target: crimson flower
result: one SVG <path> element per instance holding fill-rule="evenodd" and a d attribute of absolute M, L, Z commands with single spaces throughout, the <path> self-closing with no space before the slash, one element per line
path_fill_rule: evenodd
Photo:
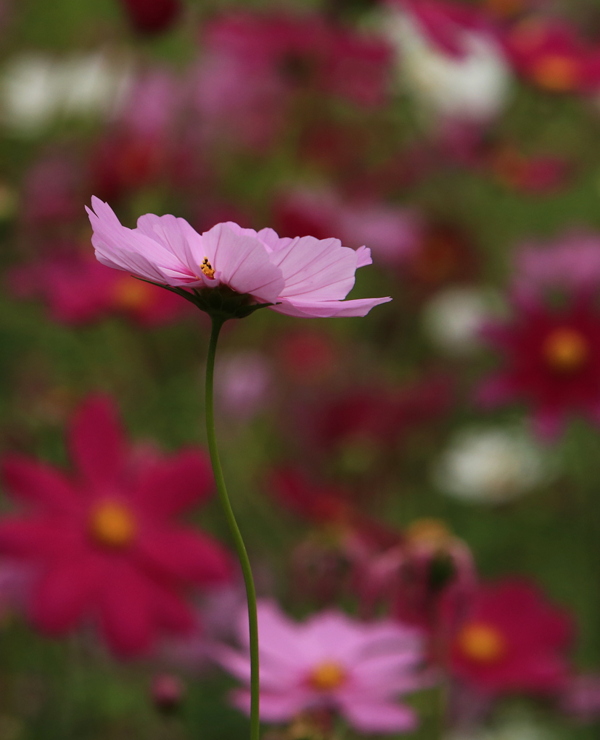
<path fill-rule="evenodd" d="M 169 29 L 177 19 L 183 9 L 180 0 L 121 0 L 122 4 L 131 24 L 136 31 L 146 34 L 155 34 Z"/>
<path fill-rule="evenodd" d="M 35 575 L 30 595 L 29 612 L 33 624 L 47 635 L 63 635 L 84 621 L 94 621 L 115 653 L 123 658 L 147 651 L 162 632 L 181 633 L 195 626 L 193 612 L 184 600 L 185 589 L 228 580 L 231 568 L 227 552 L 211 538 L 173 520 L 178 515 L 206 499 L 213 485 L 208 461 L 202 452 L 189 449 L 167 457 L 154 452 L 141 454 L 128 446 L 113 403 L 106 397 L 90 397 L 76 413 L 69 430 L 68 443 L 76 471 L 71 476 L 44 463 L 15 455 L 3 461 L 4 478 L 9 492 L 27 506 L 26 512 L 0 520 L 0 552 L 34 565 Z"/>
<path fill-rule="evenodd" d="M 523 579 L 508 579 L 480 586 L 472 597 L 469 614 L 455 638 L 451 650 L 452 671 L 456 677 L 490 694 L 497 694 L 515 691 L 535 693 L 547 693 L 562 689 L 569 674 L 569 669 L 565 653 L 571 638 L 571 621 L 569 615 L 562 609 L 549 602 L 534 584 Z"/>
<path fill-rule="evenodd" d="M 568 415 L 580 412 L 596 425 L 600 424 L 600 314 L 592 298 L 582 293 L 557 308 L 545 304 L 536 296 L 515 296 L 516 316 L 509 322 L 490 325 L 485 329 L 485 336 L 489 343 L 501 351 L 504 357 L 504 367 L 485 380 L 478 390 L 478 400 L 485 406 L 498 406 L 516 400 L 523 402 L 532 408 L 534 428 L 540 436 L 550 439 L 560 433 Z"/>

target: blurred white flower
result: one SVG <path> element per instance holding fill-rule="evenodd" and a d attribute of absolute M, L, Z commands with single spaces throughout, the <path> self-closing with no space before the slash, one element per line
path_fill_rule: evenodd
<path fill-rule="evenodd" d="M 492 504 L 506 502 L 519 497 L 551 477 L 553 468 L 544 451 L 520 427 L 514 428 L 471 428 L 459 432 L 442 455 L 434 469 L 434 481 L 439 489 L 451 496 L 467 501 Z"/>
<path fill-rule="evenodd" d="M 118 110 L 131 84 L 132 72 L 130 64 L 121 59 L 113 59 L 101 51 L 88 54 L 75 54 L 60 60 L 41 53 L 23 53 L 7 61 L 0 74 L 0 120 L 5 127 L 22 136 L 36 136 L 61 116 L 76 117 L 91 116 L 108 117 Z"/>
<path fill-rule="evenodd" d="M 502 311 L 503 306 L 501 296 L 493 290 L 476 287 L 454 287 L 439 292 L 427 303 L 422 314 L 424 332 L 435 346 L 446 353 L 454 355 L 470 355 L 482 345 L 479 336 L 480 329 L 485 321 L 498 316 Z"/>
<path fill-rule="evenodd" d="M 507 720 L 495 728 L 488 728 L 479 730 L 462 732 L 456 732 L 446 736 L 444 740 L 558 740 L 556 734 L 547 727 L 538 724 L 531 718 L 522 717 Z"/>
<path fill-rule="evenodd" d="M 426 111 L 438 117 L 464 121 L 484 122 L 498 115 L 504 108 L 508 100 L 511 88 L 511 77 L 508 65 L 498 44 L 488 33 L 463 30 L 462 44 L 466 52 L 462 58 L 451 57 L 439 49 L 424 35 L 419 26 L 407 13 L 390 8 L 383 18 L 382 27 L 396 51 L 401 84 L 413 95 Z"/>

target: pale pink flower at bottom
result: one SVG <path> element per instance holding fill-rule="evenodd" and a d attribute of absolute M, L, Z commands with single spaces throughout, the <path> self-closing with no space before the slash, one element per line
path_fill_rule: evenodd
<path fill-rule="evenodd" d="M 414 710 L 397 702 L 398 696 L 422 688 L 426 682 L 418 669 L 423 657 L 421 640 L 418 632 L 389 621 L 363 623 L 356 621 L 337 611 L 322 612 L 301 623 L 294 622 L 285 616 L 272 601 L 261 601 L 258 608 L 260 646 L 261 720 L 268 722 L 285 722 L 308 710 L 330 709 L 337 712 L 354 728 L 360 732 L 392 733 L 412 730 L 418 724 Z M 215 659 L 227 670 L 247 684 L 250 679 L 250 661 L 247 653 L 248 637 L 246 618 L 244 614 L 239 626 L 239 637 L 245 649 L 240 651 L 220 645 L 214 652 Z M 233 693 L 233 703 L 247 713 L 250 703 L 249 689 L 240 689 Z"/>

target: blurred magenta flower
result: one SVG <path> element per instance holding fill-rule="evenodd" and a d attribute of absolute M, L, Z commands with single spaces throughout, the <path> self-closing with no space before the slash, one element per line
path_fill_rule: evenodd
<path fill-rule="evenodd" d="M 176 296 L 129 276 L 107 269 L 90 256 L 76 253 L 36 260 L 32 263 L 14 268 L 9 274 L 9 290 L 19 298 L 40 297 L 46 304 L 51 318 L 60 323 L 71 325 L 81 325 L 104 319 L 113 314 L 121 315 L 142 326 L 156 326 L 179 319 L 186 313 L 187 305 Z"/>
<path fill-rule="evenodd" d="M 211 137 L 222 137 L 224 133 L 234 142 L 255 146 L 268 146 L 285 125 L 287 113 L 298 95 L 317 92 L 369 108 L 381 106 L 388 98 L 391 55 L 386 43 L 380 37 L 329 23 L 316 13 L 288 13 L 279 11 L 255 13 L 240 10 L 219 16 L 205 27 L 202 42 L 205 52 L 197 67 L 194 83 L 197 106 Z"/>
<path fill-rule="evenodd" d="M 533 582 L 524 579 L 508 578 L 500 581 L 480 585 L 473 595 L 467 616 L 455 637 L 451 649 L 451 665 L 453 674 L 460 680 L 472 685 L 480 691 L 495 695 L 510 692 L 540 693 L 545 694 L 561 691 L 571 671 L 566 655 L 570 646 L 573 628 L 571 617 L 566 610 L 550 602 Z"/>
<path fill-rule="evenodd" d="M 486 379 L 477 389 L 476 396 L 481 405 L 489 407 L 501 406 L 514 401 L 524 402 L 531 408 L 534 428 L 538 435 L 551 440 L 559 434 L 571 414 L 581 414 L 596 425 L 600 425 L 600 315 L 595 300 L 584 294 L 570 295 L 567 300 L 557 307 L 545 304 L 538 296 L 521 294 L 514 298 L 514 317 L 507 322 L 490 323 L 484 329 L 484 337 L 500 354 L 504 366 Z"/>
<path fill-rule="evenodd" d="M 600 86 L 600 53 L 597 46 L 590 44 L 580 32 L 567 19 L 552 15 L 539 13 L 525 18 L 509 27 L 503 39 L 509 58 L 515 69 L 524 79 L 547 92 L 554 93 L 573 93 L 594 94 Z"/>
<path fill-rule="evenodd" d="M 140 33 L 149 34 L 160 33 L 169 29 L 175 22 L 183 10 L 181 0 L 120 0 L 123 7 L 133 28 Z"/>
<path fill-rule="evenodd" d="M 168 457 L 148 451 L 140 455 L 127 443 L 112 400 L 98 396 L 89 398 L 74 415 L 67 438 L 76 470 L 71 477 L 44 463 L 16 455 L 5 458 L 2 466 L 7 489 L 27 506 L 28 512 L 0 520 L 0 551 L 37 568 L 29 605 L 30 617 L 39 630 L 50 635 L 64 635 L 86 620 L 95 623 L 116 655 L 126 657 L 146 652 L 161 634 L 185 632 L 194 626 L 193 612 L 183 598 L 192 586 L 204 586 L 228 580 L 232 572 L 229 556 L 217 541 L 175 521 L 175 517 L 206 499 L 213 487 L 209 463 L 203 452 L 190 449 Z"/>
<path fill-rule="evenodd" d="M 324 612 L 314 615 L 302 624 L 294 622 L 284 615 L 272 601 L 262 601 L 258 610 L 261 664 L 261 718 L 268 722 L 281 722 L 294 719 L 300 712 L 323 709 L 337 711 L 356 731 L 371 733 L 390 733 L 408 731 L 416 727 L 417 719 L 414 710 L 397 702 L 398 696 L 422 688 L 426 683 L 419 669 L 423 656 L 421 642 L 418 632 L 388 621 L 360 623 L 337 611 Z M 247 682 L 249 678 L 249 663 L 246 650 L 239 651 L 221 645 L 214 653 L 218 662 L 240 680 Z M 233 700 L 238 707 L 247 710 L 249 703 L 249 691 L 242 689 L 234 693 Z M 246 624 L 240 624 L 239 639 L 245 648 L 248 641 Z"/>
<path fill-rule="evenodd" d="M 388 298 L 343 300 L 354 285 L 356 268 L 371 264 L 370 250 L 365 247 L 355 250 L 343 247 L 338 239 L 317 240 L 313 237 L 279 238 L 272 229 L 264 229 L 259 232 L 243 228 L 231 222 L 218 224 L 200 236 L 184 219 L 168 215 L 160 217 L 148 214 L 139 218 L 136 230 L 123 227 L 110 207 L 96 197 L 91 200 L 96 211 L 88 210 L 94 233 L 92 240 L 98 260 L 105 265 L 128 272 L 139 278 L 171 288 L 209 312 L 205 307 L 216 295 L 210 296 L 215 288 L 231 292 L 256 303 L 271 304 L 273 310 L 289 315 L 303 317 L 363 316 L 375 306 L 392 299 Z"/>

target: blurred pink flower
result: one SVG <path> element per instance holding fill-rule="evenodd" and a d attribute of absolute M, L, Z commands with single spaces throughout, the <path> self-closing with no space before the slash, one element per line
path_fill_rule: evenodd
<path fill-rule="evenodd" d="M 313 237 L 279 238 L 272 229 L 264 229 L 259 232 L 242 228 L 232 222 L 219 224 L 200 236 L 184 219 L 168 215 L 160 217 L 150 214 L 139 217 L 136 230 L 123 227 L 110 207 L 97 198 L 92 198 L 95 211 L 88 210 L 94 233 L 92 239 L 98 260 L 104 264 L 157 284 L 185 289 L 191 300 L 203 290 L 223 286 L 241 295 L 246 295 L 258 302 L 274 304 L 271 309 L 289 315 L 303 317 L 363 316 L 375 306 L 387 302 L 390 298 L 343 300 L 354 285 L 356 268 L 371 264 L 370 250 L 365 247 L 355 250 L 343 247 L 338 239 L 317 240 Z"/>
<path fill-rule="evenodd" d="M 316 91 L 343 98 L 361 106 L 378 106 L 386 102 L 391 55 L 382 39 L 327 23 L 317 14 L 295 14 L 278 11 L 262 14 L 238 11 L 219 17 L 205 28 L 202 42 L 205 52 L 198 65 L 194 82 L 197 105 L 211 137 L 222 137 L 224 132 L 230 138 L 252 146 L 266 146 L 282 130 L 287 112 L 296 95 L 308 91 Z"/>
<path fill-rule="evenodd" d="M 485 407 L 497 407 L 513 402 L 523 402 L 531 407 L 534 429 L 540 437 L 550 440 L 559 435 L 570 414 L 580 414 L 586 417 L 596 426 L 600 425 L 600 313 L 593 297 L 575 293 L 565 297 L 565 301 L 558 307 L 544 302 L 539 296 L 522 291 L 514 299 L 514 317 L 506 322 L 490 323 L 483 328 L 483 338 L 498 351 L 505 365 L 482 382 L 476 393 L 477 400 Z"/>
<path fill-rule="evenodd" d="M 600 87 L 600 52 L 597 47 L 587 41 L 582 33 L 566 19 L 539 13 L 527 17 L 509 27 L 504 36 L 503 40 L 509 59 L 518 73 L 529 82 L 550 93 L 574 93 L 591 94 L 597 92 Z"/>
<path fill-rule="evenodd" d="M 539 294 L 554 290 L 593 292 L 600 290 L 600 234 L 591 232 L 573 230 L 564 234 L 549 242 L 534 242 L 525 244 L 516 252 L 515 277 L 517 290 L 527 293 L 532 292 Z"/>
<path fill-rule="evenodd" d="M 186 313 L 187 305 L 176 296 L 129 276 L 107 269 L 90 256 L 77 253 L 39 260 L 13 269 L 9 274 L 9 290 L 18 297 L 28 298 L 39 296 L 47 305 L 50 315 L 55 321 L 69 325 L 80 325 L 100 320 L 112 314 L 122 315 L 142 326 L 160 325 L 180 318 Z"/>
<path fill-rule="evenodd" d="M 213 484 L 208 459 L 201 451 L 189 450 L 167 457 L 148 451 L 141 455 L 131 449 L 119 424 L 113 402 L 103 397 L 90 397 L 76 413 L 67 438 L 77 470 L 69 477 L 49 465 L 16 455 L 6 458 L 2 466 L 8 491 L 28 505 L 29 512 L 0 520 L 0 552 L 37 568 L 29 606 L 31 620 L 44 634 L 63 635 L 85 620 L 94 621 L 117 656 L 133 656 L 147 651 L 161 633 L 185 632 L 193 627 L 193 613 L 182 597 L 192 585 L 207 585 L 227 580 L 231 574 L 230 558 L 215 540 L 172 519 L 208 497 Z"/>
<path fill-rule="evenodd" d="M 276 205 L 276 221 L 284 233 L 292 233 L 303 225 L 314 227 L 320 236 L 325 237 L 337 234 L 343 242 L 355 249 L 366 243 L 382 261 L 388 264 L 401 264 L 417 250 L 421 233 L 421 220 L 415 211 L 406 207 L 370 200 L 349 200 L 344 202 L 334 191 L 323 189 L 304 189 L 298 188 L 281 197 Z"/>
<path fill-rule="evenodd" d="M 458 679 L 474 686 L 480 691 L 495 695 L 511 692 L 545 694 L 559 691 L 564 687 L 571 670 L 566 655 L 571 642 L 573 628 L 571 616 L 563 609 L 550 602 L 534 583 L 523 579 L 507 578 L 500 581 L 481 585 L 473 595 L 469 612 L 454 640 L 451 651 L 452 672 Z"/>
<path fill-rule="evenodd" d="M 258 606 L 261 664 L 261 719 L 268 722 L 280 722 L 292 719 L 305 710 L 329 709 L 339 713 L 358 732 L 389 733 L 409 731 L 417 725 L 415 711 L 397 702 L 397 696 L 423 688 L 425 681 L 418 671 L 422 656 L 421 642 L 417 632 L 388 621 L 360 623 L 337 611 L 319 613 L 300 624 L 288 619 L 273 602 L 263 601 Z M 215 651 L 215 657 L 221 665 L 242 681 L 249 682 L 249 658 L 245 649 L 240 652 L 223 645 Z M 244 689 L 234 693 L 233 702 L 245 711 L 249 709 L 249 691 Z M 246 649 L 249 641 L 245 620 L 239 629 L 239 639 Z"/>
<path fill-rule="evenodd" d="M 560 706 L 563 711 L 582 723 L 595 722 L 600 718 L 600 673 L 589 673 L 574 676 L 568 680 L 561 698 Z"/>

